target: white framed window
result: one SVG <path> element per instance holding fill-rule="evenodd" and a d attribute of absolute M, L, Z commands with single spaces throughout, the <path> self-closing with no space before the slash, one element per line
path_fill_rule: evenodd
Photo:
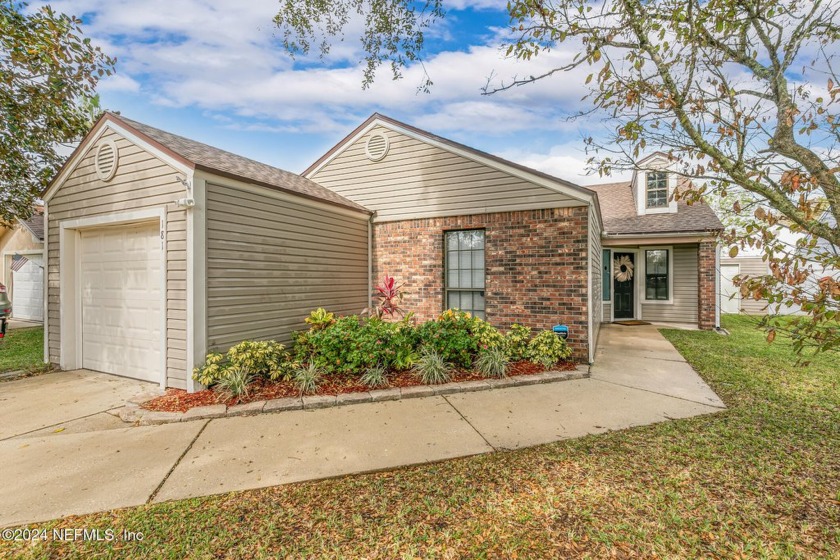
<path fill-rule="evenodd" d="M 669 206 L 668 195 L 668 177 L 666 172 L 662 171 L 650 171 L 646 173 L 646 208 L 666 208 Z"/>
<path fill-rule="evenodd" d="M 654 247 L 642 247 L 639 256 L 642 267 L 640 271 L 640 281 L 641 301 L 645 304 L 673 304 L 673 283 L 674 267 L 673 258 L 674 254 L 672 246 L 656 246 Z"/>
<path fill-rule="evenodd" d="M 486 319 L 485 308 L 485 230 L 458 230 L 445 232 L 445 309 L 457 308 L 482 319 Z"/>

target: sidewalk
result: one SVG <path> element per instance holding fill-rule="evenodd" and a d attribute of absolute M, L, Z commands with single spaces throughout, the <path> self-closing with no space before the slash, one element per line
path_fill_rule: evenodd
<path fill-rule="evenodd" d="M 724 405 L 655 329 L 618 331 L 639 328 L 609 326 L 602 328 L 598 365 L 592 369 L 592 378 L 539 385 L 313 410 L 305 410 L 143 427 L 98 430 L 81 433 L 28 436 L 0 441 L 0 455 L 6 480 L 16 481 L 0 489 L 0 526 L 28 523 L 69 515 L 383 469 L 530 446 L 575 437 L 719 411 Z M 624 359 L 627 344 L 634 347 L 632 360 Z M 612 352 L 623 352 L 621 360 L 611 361 Z"/>

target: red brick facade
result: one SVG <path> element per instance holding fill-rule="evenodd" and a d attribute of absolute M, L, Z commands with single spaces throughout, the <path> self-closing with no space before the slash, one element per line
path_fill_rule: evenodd
<path fill-rule="evenodd" d="M 444 231 L 464 229 L 485 229 L 485 291 L 487 320 L 502 330 L 516 322 L 538 329 L 547 329 L 558 323 L 568 324 L 570 331 L 569 343 L 576 358 L 582 361 L 588 360 L 588 308 L 587 289 L 588 207 L 578 207 L 398 221 L 374 224 L 373 243 L 373 270 L 375 279 L 387 274 L 405 284 L 405 308 L 414 311 L 419 321 L 435 318 L 444 308 Z"/>
<path fill-rule="evenodd" d="M 716 240 L 700 242 L 698 253 L 698 326 L 702 329 L 714 329 L 715 324 L 717 300 L 716 293 L 716 260 L 717 244 Z"/>

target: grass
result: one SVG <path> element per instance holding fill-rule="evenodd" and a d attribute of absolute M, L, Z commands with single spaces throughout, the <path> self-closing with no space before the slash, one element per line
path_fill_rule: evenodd
<path fill-rule="evenodd" d="M 663 331 L 730 407 L 720 413 L 531 448 L 385 472 L 113 511 L 41 524 L 40 528 L 73 527 L 142 531 L 144 541 L 0 543 L 0 551 L 16 558 L 160 557 L 177 558 L 543 558 L 572 557 L 595 558 L 837 558 L 840 542 L 840 358 L 837 354 L 817 356 L 808 367 L 798 367 L 785 339 L 768 345 L 746 318 L 728 318 L 729 338 L 711 332 Z"/>
<path fill-rule="evenodd" d="M 43 327 L 34 327 L 31 328 L 8 329 L 5 338 L 0 339 L 0 373 L 4 372 L 21 370 L 29 372 L 42 371 L 47 367 L 43 360 L 44 352 Z"/>

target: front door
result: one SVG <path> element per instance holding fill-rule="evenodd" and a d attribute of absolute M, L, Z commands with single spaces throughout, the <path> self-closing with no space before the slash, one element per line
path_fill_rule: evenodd
<path fill-rule="evenodd" d="M 635 256 L 633 253 L 627 253 L 613 252 L 614 259 L 612 268 L 613 272 L 613 277 L 614 309 L 613 314 L 615 319 L 630 319 L 634 318 L 634 304 Z"/>

